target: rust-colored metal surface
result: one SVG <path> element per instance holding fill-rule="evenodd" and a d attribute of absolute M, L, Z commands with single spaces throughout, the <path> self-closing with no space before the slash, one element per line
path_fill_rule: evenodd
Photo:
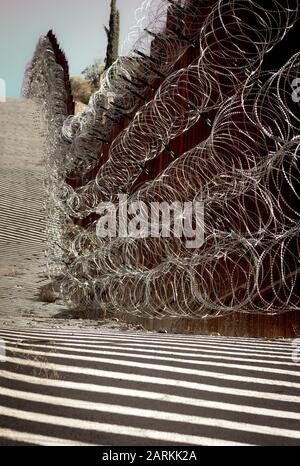
<path fill-rule="evenodd" d="M 138 318 L 132 317 L 127 314 L 120 314 L 120 319 L 132 324 L 141 326 L 148 330 L 153 330 L 161 332 L 214 335 L 219 335 L 237 337 L 262 338 L 274 339 L 279 338 L 300 338 L 300 313 L 297 311 L 277 315 L 248 314 L 235 312 L 225 316 L 208 319 L 169 318 L 163 319 Z"/>
<path fill-rule="evenodd" d="M 51 29 L 47 34 L 46 38 L 47 37 L 51 43 L 55 55 L 56 61 L 62 67 L 64 71 L 64 75 L 66 95 L 67 100 L 66 103 L 67 107 L 67 111 L 69 115 L 74 115 L 75 107 L 75 102 L 74 104 L 71 88 L 69 72 L 69 67 L 67 59 L 64 52 L 60 48 L 58 41 L 55 35 Z"/>

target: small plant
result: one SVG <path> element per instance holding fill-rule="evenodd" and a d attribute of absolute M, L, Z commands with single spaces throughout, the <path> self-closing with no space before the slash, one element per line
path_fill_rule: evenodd
<path fill-rule="evenodd" d="M 40 287 L 39 292 L 39 300 L 42 302 L 49 303 L 53 303 L 60 299 L 60 295 L 58 291 L 55 290 L 52 283 Z"/>
<path fill-rule="evenodd" d="M 36 354 L 35 355 L 33 350 L 35 345 L 50 343 L 49 350 L 50 348 L 49 356 L 52 357 L 56 354 L 56 349 L 52 346 L 56 342 L 47 341 L 43 340 L 41 341 L 33 340 L 29 342 L 32 343 L 32 347 L 27 349 L 23 347 L 23 341 L 17 343 L 15 348 L 13 348 L 8 352 L 8 356 L 11 358 L 14 363 L 14 359 L 19 360 L 32 361 L 33 364 L 28 366 L 31 371 L 31 375 L 35 377 L 57 380 L 60 378 L 59 372 L 55 369 L 55 365 L 49 361 L 47 356 Z M 23 366 L 22 362 L 18 362 L 16 365 L 17 372 L 22 370 Z"/>
<path fill-rule="evenodd" d="M 91 93 L 95 91 L 99 88 L 101 75 L 103 74 L 104 70 L 104 64 L 100 61 L 102 60 L 95 60 L 94 64 L 91 65 L 87 67 L 83 70 L 82 75 L 84 76 L 85 80 L 84 82 L 88 83 L 91 89 Z"/>
<path fill-rule="evenodd" d="M 109 28 L 105 27 L 105 31 L 107 35 L 108 42 L 107 46 L 107 50 L 105 64 L 105 71 L 118 59 L 119 53 L 119 45 L 120 23 L 120 16 L 119 11 L 116 6 L 116 0 L 111 0 L 111 11 L 110 15 Z"/>
<path fill-rule="evenodd" d="M 72 90 L 72 94 L 74 98 L 75 101 L 80 102 L 86 105 L 88 104 L 91 94 L 92 96 L 93 90 L 91 84 L 86 80 L 81 77 L 77 76 L 75 77 L 71 77 L 70 80 Z"/>

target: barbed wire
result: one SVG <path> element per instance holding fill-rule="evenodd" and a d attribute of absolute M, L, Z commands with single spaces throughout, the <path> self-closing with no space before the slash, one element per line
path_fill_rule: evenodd
<path fill-rule="evenodd" d="M 62 115 L 59 105 L 63 98 L 56 90 L 45 88 L 44 82 L 58 77 L 45 69 L 43 56 L 49 56 L 49 48 L 43 44 L 36 54 L 36 66 L 27 72 L 36 84 L 40 99 L 47 97 L 48 120 L 55 121 L 48 145 L 58 141 L 47 153 L 49 180 L 48 185 L 50 202 L 48 212 L 52 227 L 51 259 L 64 277 L 62 291 L 76 306 L 129 313 L 136 316 L 209 318 L 235 311 L 262 313 L 276 313 L 299 309 L 299 141 L 299 106 L 292 99 L 292 81 L 300 75 L 300 54 L 296 54 L 279 70 L 265 72 L 261 68 L 265 55 L 283 39 L 299 16 L 297 1 L 272 1 L 268 9 L 253 1 L 225 0 L 209 2 L 155 0 L 155 2 L 143 2 L 138 23 L 139 37 L 127 57 L 121 57 L 102 77 L 100 87 L 83 113 L 66 118 L 63 125 L 55 116 Z M 154 202 L 203 201 L 205 206 L 205 242 L 199 250 L 188 249 L 183 238 L 110 238 L 102 239 L 97 236 L 95 215 L 100 202 L 117 202 L 119 193 L 129 193 L 129 202 L 138 201 L 149 205 Z M 208 137 L 180 156 L 171 153 L 170 142 L 196 128 L 200 121 L 208 124 L 210 133 Z M 154 179 L 134 190 L 135 184 L 145 169 L 145 164 L 158 158 L 167 149 L 174 157 L 173 162 Z M 181 59 L 191 47 L 199 51 L 197 59 L 177 69 Z M 127 121 L 124 129 L 116 134 L 116 124 Z M 145 27 L 145 17 L 150 19 Z M 136 37 L 137 27 L 131 37 Z"/>

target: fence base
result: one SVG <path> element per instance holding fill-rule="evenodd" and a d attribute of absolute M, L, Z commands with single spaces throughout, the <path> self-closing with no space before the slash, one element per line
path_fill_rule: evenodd
<path fill-rule="evenodd" d="M 248 314 L 236 312 L 225 316 L 208 319 L 171 318 L 161 319 L 141 318 L 133 317 L 127 314 L 121 314 L 120 318 L 128 323 L 141 326 L 148 330 L 152 330 L 162 332 L 192 334 L 215 335 L 238 337 L 243 337 L 266 338 L 270 339 L 277 338 L 295 338 L 300 337 L 300 311 L 293 311 L 277 315 Z"/>

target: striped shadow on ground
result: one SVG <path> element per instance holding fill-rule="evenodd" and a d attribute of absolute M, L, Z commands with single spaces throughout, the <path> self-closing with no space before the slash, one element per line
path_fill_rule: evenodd
<path fill-rule="evenodd" d="M 71 445 L 76 444 L 115 445 L 299 445 L 300 435 L 300 367 L 292 361 L 292 347 L 290 341 L 273 341 L 197 336 L 193 337 L 144 333 L 108 332 L 75 330 L 69 331 L 32 330 L 17 328 L 0 331 L 0 336 L 6 343 L 6 362 L 1 363 L 0 379 L 1 427 L 0 444 Z"/>

